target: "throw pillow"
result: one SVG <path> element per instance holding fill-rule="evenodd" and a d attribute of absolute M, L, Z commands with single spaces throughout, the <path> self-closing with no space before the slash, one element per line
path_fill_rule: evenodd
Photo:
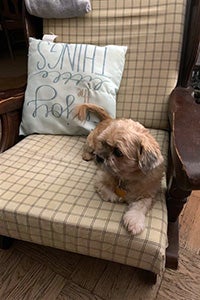
<path fill-rule="evenodd" d="M 20 125 L 20 135 L 26 135 L 34 133 L 80 135 L 86 134 L 94 128 L 99 120 L 94 115 L 89 114 L 86 122 L 82 123 L 78 120 L 74 118 L 72 112 L 75 105 L 86 102 L 94 103 L 103 106 L 113 118 L 115 117 L 116 109 L 116 96 L 119 89 L 124 67 L 127 47 L 121 46 L 110 45 L 102 47 L 93 45 L 57 43 L 30 38 L 29 45 L 28 70 L 28 78 L 22 117 L 22 121 Z"/>

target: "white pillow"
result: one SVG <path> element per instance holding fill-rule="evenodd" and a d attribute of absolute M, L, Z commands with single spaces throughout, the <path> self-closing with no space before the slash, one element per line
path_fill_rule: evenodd
<path fill-rule="evenodd" d="M 86 102 L 95 103 L 104 107 L 112 117 L 115 117 L 116 111 L 116 97 L 120 84 L 124 67 L 127 47 L 111 45 L 103 47 L 93 45 L 56 43 L 30 38 L 29 43 L 28 74 L 28 79 L 23 109 L 22 120 L 20 127 L 20 135 L 26 135 L 34 133 L 78 135 L 86 134 L 94 128 L 98 120 L 94 115 L 89 114 L 87 122 L 83 123 L 73 117 L 72 111 L 75 105 Z"/>

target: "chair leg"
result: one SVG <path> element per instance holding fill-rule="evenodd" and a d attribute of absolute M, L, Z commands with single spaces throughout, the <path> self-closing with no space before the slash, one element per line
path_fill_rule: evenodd
<path fill-rule="evenodd" d="M 145 283 L 149 283 L 147 284 L 152 285 L 156 284 L 157 280 L 157 274 L 150 271 L 145 271 L 145 275 L 144 277 Z"/>
<path fill-rule="evenodd" d="M 11 237 L 4 236 L 0 235 L 0 249 L 6 250 L 8 249 L 12 246 L 13 240 Z"/>
<path fill-rule="evenodd" d="M 168 213 L 168 239 L 169 245 L 167 249 L 166 250 L 166 267 L 174 269 L 178 269 L 178 259 L 179 239 L 179 226 L 178 219 L 181 212 L 184 206 L 187 201 L 187 197 L 191 195 L 191 191 L 185 190 L 183 190 L 177 185 L 175 177 L 172 177 L 169 186 L 166 197 Z"/>
<path fill-rule="evenodd" d="M 181 190 L 183 189 L 179 188 L 176 182 L 176 179 L 173 177 L 169 185 L 169 187 L 167 193 L 167 197 L 166 197 L 168 213 L 168 220 L 171 222 L 176 222 L 184 206 L 187 201 L 187 198 L 190 196 L 191 192 L 192 191 L 185 190 Z"/>
<path fill-rule="evenodd" d="M 177 269 L 178 267 L 178 257 L 179 243 L 178 224 L 178 220 L 175 222 L 169 222 L 168 225 L 168 239 L 169 245 L 167 249 L 166 250 L 166 268 Z"/>

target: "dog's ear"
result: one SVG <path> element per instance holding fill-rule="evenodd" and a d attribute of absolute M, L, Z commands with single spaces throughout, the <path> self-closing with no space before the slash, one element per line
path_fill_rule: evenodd
<path fill-rule="evenodd" d="M 142 171 L 142 172 L 146 173 L 151 170 L 155 168 L 161 164 L 162 162 L 163 164 L 163 157 L 161 153 L 158 145 L 156 141 L 152 138 L 150 138 L 150 139 L 145 136 L 140 142 L 138 149 L 138 163 L 139 167 Z"/>

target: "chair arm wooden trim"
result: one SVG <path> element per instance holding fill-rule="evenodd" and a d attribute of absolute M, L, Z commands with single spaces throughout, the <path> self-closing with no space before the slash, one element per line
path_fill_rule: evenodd
<path fill-rule="evenodd" d="M 0 94 L 0 108 L 1 128 L 0 149 L 0 153 L 6 150 L 11 147 L 19 141 L 19 127 L 21 120 L 23 103 L 24 101 L 24 92 L 20 92 L 14 96 L 11 96 L 7 98 L 2 98 Z"/>
<path fill-rule="evenodd" d="M 12 111 L 19 110 L 17 109 L 22 109 L 23 104 L 24 100 L 24 91 L 20 91 L 19 89 L 19 92 L 13 95 L 12 96 L 13 92 L 11 89 L 7 94 L 6 92 L 4 96 L 8 96 L 4 98 L 0 93 L 0 115 L 11 112 Z"/>
<path fill-rule="evenodd" d="M 200 189 L 200 104 L 198 104 L 193 96 L 193 88 L 186 88 L 176 87 L 170 96 L 169 116 L 171 127 L 171 146 L 172 160 L 173 162 L 176 181 L 179 186 L 182 190 L 189 191 Z"/>

